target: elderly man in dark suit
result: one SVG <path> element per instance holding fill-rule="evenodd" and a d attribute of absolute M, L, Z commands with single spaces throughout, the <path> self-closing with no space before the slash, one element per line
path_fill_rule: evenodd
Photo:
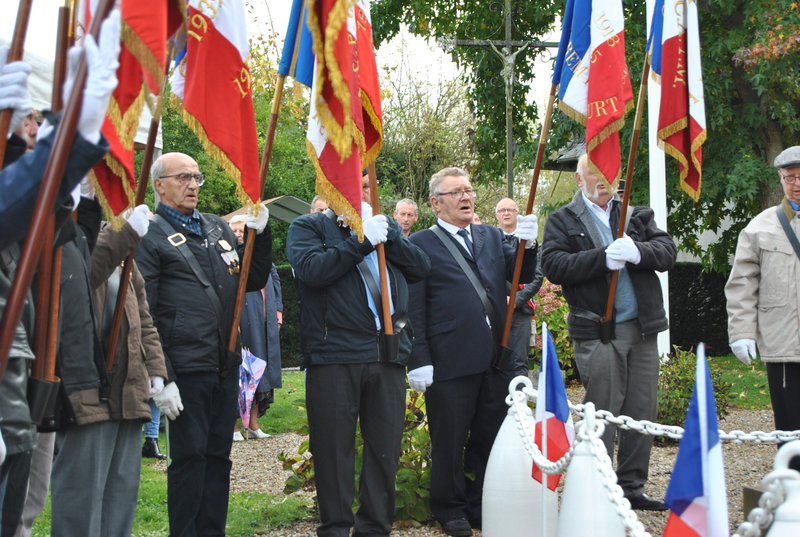
<path fill-rule="evenodd" d="M 459 168 L 446 168 L 433 175 L 430 181 L 431 204 L 438 217 L 436 225 L 411 235 L 410 240 L 430 256 L 432 269 L 426 280 L 410 285 L 410 316 L 415 335 L 408 373 L 409 385 L 416 391 L 425 392 L 432 446 L 431 509 L 449 536 L 471 536 L 473 527 L 480 528 L 483 478 L 492 444 L 507 411 L 504 400 L 513 374 L 511 362 L 504 365 L 499 347 L 506 310 L 506 281 L 512 278 L 517 251 L 503 238 L 502 231 L 491 226 L 472 224 L 475 196 L 467 172 Z M 535 216 L 520 217 L 516 236 L 527 241 L 521 281 L 530 281 L 535 271 L 538 228 Z M 465 470 L 474 472 L 474 480 L 466 479 Z"/>

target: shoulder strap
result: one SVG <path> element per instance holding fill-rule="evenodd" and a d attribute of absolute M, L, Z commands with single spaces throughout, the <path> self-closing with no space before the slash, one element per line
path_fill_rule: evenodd
<path fill-rule="evenodd" d="M 206 294 L 214 309 L 219 322 L 220 330 L 223 325 L 224 313 L 220 300 L 207 277 L 203 271 L 191 250 L 186 243 L 186 238 L 182 233 L 178 232 L 159 214 L 155 214 L 153 220 L 165 233 L 170 244 L 176 247 L 183 256 L 196 277 L 203 287 Z"/>
<path fill-rule="evenodd" d="M 467 263 L 463 255 L 446 233 L 437 223 L 429 228 L 447 249 L 464 273 L 472 285 L 479 297 L 484 309 L 485 313 L 492 322 L 494 319 L 494 312 L 483 285 L 479 282 L 475 273 Z"/>
<path fill-rule="evenodd" d="M 781 205 L 776 206 L 778 218 L 789 241 L 793 248 L 798 258 L 800 259 L 800 242 L 791 227 L 787 217 Z"/>

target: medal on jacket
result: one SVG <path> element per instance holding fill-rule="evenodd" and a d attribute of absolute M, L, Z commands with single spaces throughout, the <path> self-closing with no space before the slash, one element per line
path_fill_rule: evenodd
<path fill-rule="evenodd" d="M 232 275 L 240 273 L 240 266 L 238 254 L 236 250 L 232 248 L 230 244 L 225 239 L 219 239 L 218 243 L 224 251 L 220 254 L 222 259 L 226 264 L 228 268 L 228 273 Z"/>

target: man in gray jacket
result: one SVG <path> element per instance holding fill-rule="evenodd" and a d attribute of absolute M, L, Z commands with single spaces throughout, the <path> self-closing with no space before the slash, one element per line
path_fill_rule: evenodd
<path fill-rule="evenodd" d="M 800 146 L 792 146 L 780 153 L 774 161 L 785 196 L 778 206 L 768 208 L 755 217 L 740 233 L 731 273 L 725 288 L 728 316 L 728 332 L 731 349 L 740 361 L 748 366 L 758 353 L 766 366 L 776 429 L 782 430 L 800 430 L 800 290 L 800 251 L 796 241 L 800 228 Z M 800 471 L 800 456 L 792 459 L 791 467 Z"/>

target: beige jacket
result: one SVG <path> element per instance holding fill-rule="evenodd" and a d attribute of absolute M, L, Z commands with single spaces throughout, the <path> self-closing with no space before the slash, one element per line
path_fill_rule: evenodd
<path fill-rule="evenodd" d="M 786 236 L 778 218 L 775 207 L 770 207 L 755 217 L 740 233 L 732 270 L 725 288 L 727 302 L 729 343 L 746 338 L 756 340 L 759 354 L 764 362 L 800 362 L 800 261 Z M 780 207 L 785 211 L 795 234 L 800 235 L 800 214 L 794 211 L 785 197 Z"/>
<path fill-rule="evenodd" d="M 134 263 L 126 295 L 125 312 L 116 349 L 114 365 L 110 375 L 111 389 L 108 408 L 111 420 L 132 419 L 150 420 L 150 411 L 148 403 L 151 376 L 160 376 L 166 380 L 167 372 L 158 333 L 152 322 L 147 301 L 143 277 Z M 103 225 L 92 255 L 93 271 L 92 285 L 94 289 L 98 316 L 102 316 L 106 295 L 107 281 L 95 281 L 94 274 L 108 274 L 107 268 L 110 259 L 117 259 L 126 252 L 131 251 L 141 240 L 130 225 L 126 224 L 119 232 L 113 231 L 110 225 Z M 94 270 L 101 267 L 105 269 Z"/>

